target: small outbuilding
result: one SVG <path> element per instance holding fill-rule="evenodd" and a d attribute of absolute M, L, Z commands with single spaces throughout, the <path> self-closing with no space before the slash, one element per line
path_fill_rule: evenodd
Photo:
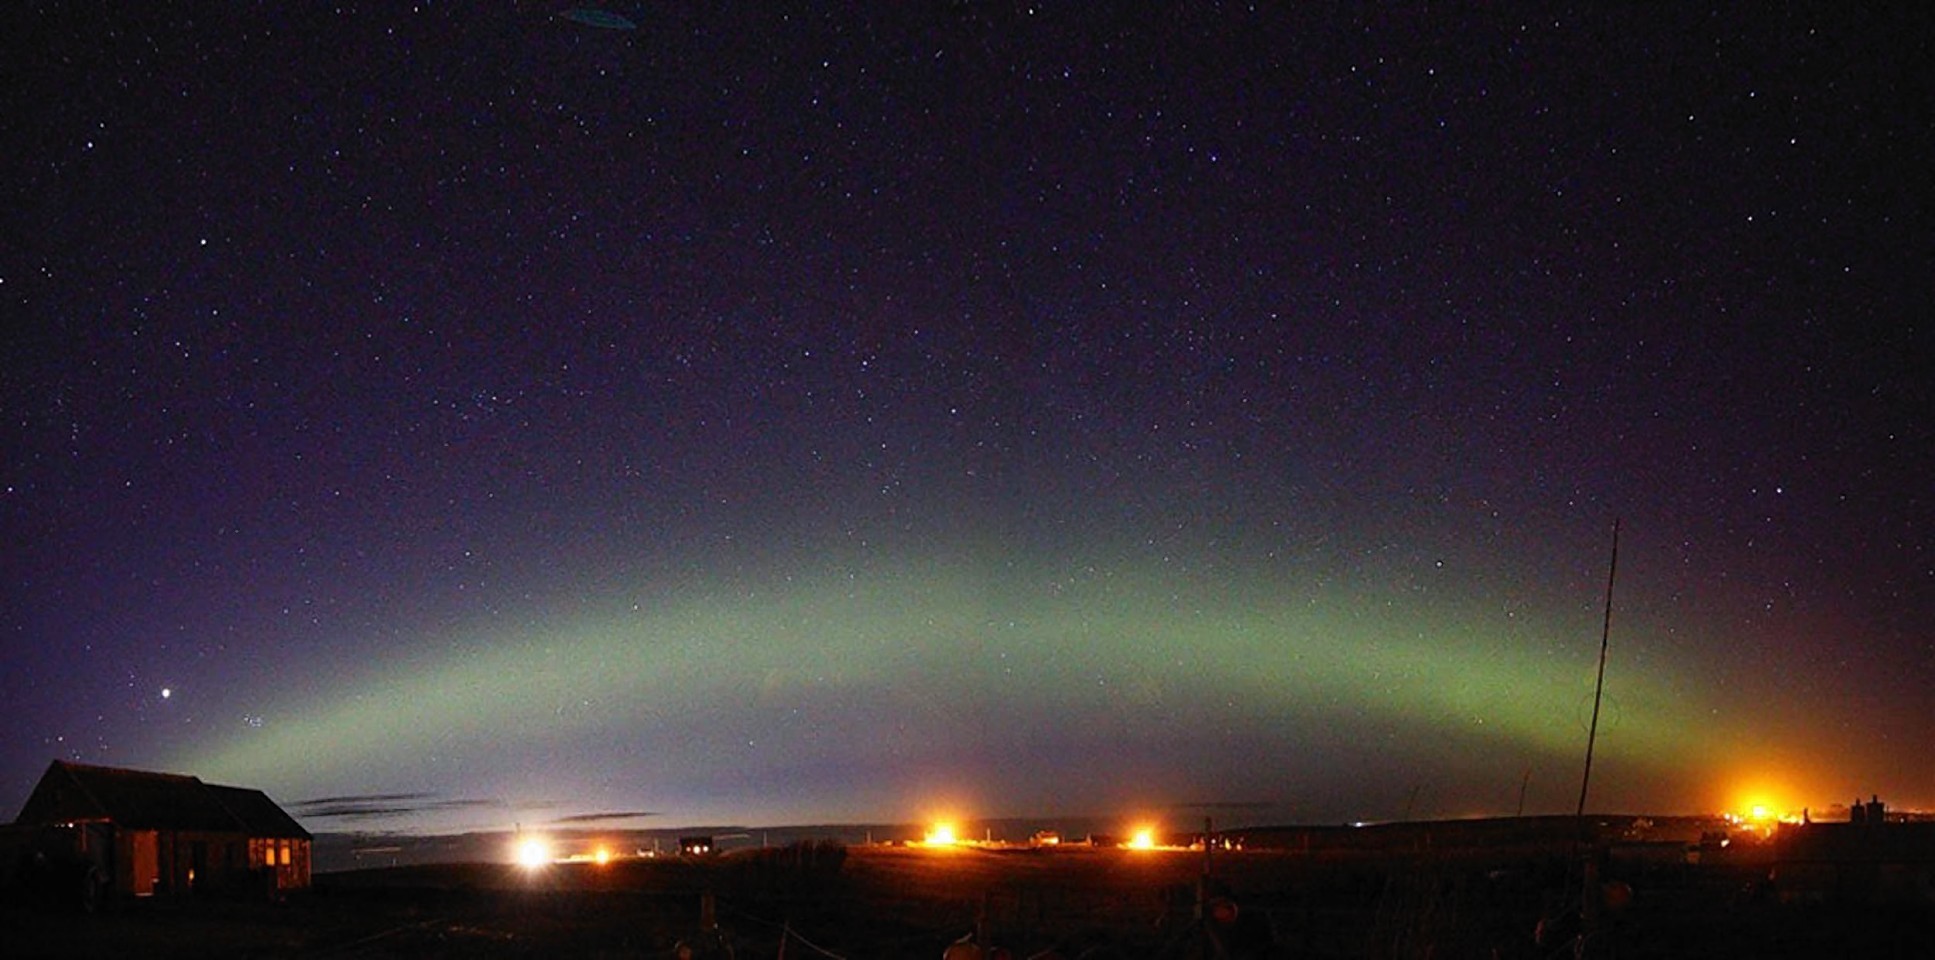
<path fill-rule="evenodd" d="M 309 887 L 312 835 L 260 790 L 210 784 L 192 776 L 78 764 L 58 760 L 51 763 L 15 819 L 15 832 L 32 831 L 33 858 L 85 877 L 89 893 L 139 897 L 205 891 L 280 893 Z"/>

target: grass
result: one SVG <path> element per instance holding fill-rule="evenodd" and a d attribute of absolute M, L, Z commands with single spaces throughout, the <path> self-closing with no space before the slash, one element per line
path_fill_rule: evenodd
<path fill-rule="evenodd" d="M 667 859 L 559 865 L 531 873 L 505 865 L 457 864 L 320 875 L 313 892 L 278 903 L 201 900 L 143 900 L 97 916 L 12 904 L 0 909 L 0 940 L 8 957 L 671 957 L 679 943 L 701 933 L 702 903 L 710 893 L 719 927 L 742 959 L 776 957 L 785 939 L 789 957 L 920 958 L 937 958 L 950 942 L 977 929 L 1023 958 L 1057 947 L 1065 956 L 1157 958 L 1201 955 L 1195 913 L 1201 854 L 1064 847 L 1050 851 L 827 846 L 740 852 L 702 860 Z M 1421 852 L 1325 854 L 1255 851 L 1216 854 L 1214 892 L 1229 896 L 1278 946 L 1248 955 L 1310 957 L 1549 956 L 1531 943 L 1533 924 L 1564 896 L 1564 861 Z M 1607 928 L 1620 957 L 1735 956 L 1935 956 L 1935 921 L 1925 909 L 1780 904 L 1754 894 L 1752 867 L 1635 874 L 1633 904 Z"/>

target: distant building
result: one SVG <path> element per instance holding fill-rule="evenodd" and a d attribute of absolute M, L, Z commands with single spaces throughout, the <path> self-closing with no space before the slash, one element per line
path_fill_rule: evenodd
<path fill-rule="evenodd" d="M 1935 822 L 1890 821 L 1884 804 L 1877 797 L 1865 803 L 1856 800 L 1847 822 L 1806 821 L 1800 824 L 1781 824 L 1774 837 L 1774 862 L 1770 875 L 1775 890 L 1782 900 L 1804 902 L 1935 903 Z"/>
<path fill-rule="evenodd" d="M 260 790 L 208 784 L 195 777 L 53 761 L 33 790 L 9 832 L 16 857 L 32 861 L 12 874 L 16 882 L 31 882 L 34 868 L 80 878 L 90 898 L 104 893 L 138 897 L 204 891 L 287 891 L 309 887 L 312 835 Z"/>

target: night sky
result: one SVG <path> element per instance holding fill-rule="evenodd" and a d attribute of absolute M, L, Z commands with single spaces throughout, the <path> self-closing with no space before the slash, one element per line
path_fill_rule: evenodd
<path fill-rule="evenodd" d="M 1577 801 L 1615 520 L 1621 535 L 1592 807 L 1627 812 L 1708 812 L 1757 799 L 1791 810 L 1867 797 L 1935 808 L 1935 399 L 1933 16 L 1919 3 L 1881 11 L 1642 4 L 1556 13 L 1341 6 L 954 2 L 612 5 L 633 30 L 537 4 L 8 4 L 0 14 L 0 664 L 0 802 L 10 816 L 52 758 L 180 772 L 264 789 L 319 829 L 455 830 L 618 813 L 665 825 L 1161 812 L 1280 822 L 1514 813 L 1569 813 Z"/>

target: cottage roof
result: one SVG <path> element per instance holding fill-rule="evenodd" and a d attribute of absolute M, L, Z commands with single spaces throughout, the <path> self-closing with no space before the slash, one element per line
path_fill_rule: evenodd
<path fill-rule="evenodd" d="M 261 790 L 210 784 L 207 788 L 215 793 L 220 802 L 244 824 L 245 830 L 251 837 L 311 839 L 311 834 Z"/>
<path fill-rule="evenodd" d="M 36 824 L 86 820 L 108 820 L 126 828 L 243 832 L 253 836 L 309 838 L 309 834 L 261 791 L 206 784 L 197 777 L 72 763 L 58 760 L 52 762 L 14 822 Z"/>

